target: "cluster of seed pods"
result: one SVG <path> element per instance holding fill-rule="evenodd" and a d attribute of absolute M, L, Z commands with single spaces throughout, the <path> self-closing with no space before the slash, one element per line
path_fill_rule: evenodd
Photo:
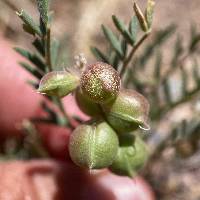
<path fill-rule="evenodd" d="M 86 122 L 75 129 L 71 135 L 69 145 L 69 150 L 72 161 L 78 166 L 90 169 L 95 169 L 108 168 L 115 174 L 133 177 L 143 166 L 148 156 L 148 152 L 145 144 L 139 136 L 134 135 L 133 131 L 134 131 L 141 127 L 145 129 L 148 128 L 147 121 L 149 110 L 149 104 L 145 97 L 134 90 L 122 88 L 120 76 L 117 71 L 111 66 L 102 62 L 98 62 L 86 66 L 79 76 L 75 73 L 63 71 L 64 72 L 49 72 L 41 81 L 38 91 L 45 94 L 61 97 L 65 96 L 72 92 L 74 92 L 77 104 L 84 113 L 91 116 L 91 120 Z"/>

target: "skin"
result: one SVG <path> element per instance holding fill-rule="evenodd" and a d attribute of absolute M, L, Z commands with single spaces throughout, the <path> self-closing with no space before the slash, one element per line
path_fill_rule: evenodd
<path fill-rule="evenodd" d="M 0 106 L 1 104 L 0 113 L 0 121 L 1 137 L 10 136 L 15 135 L 15 136 L 20 134 L 20 123 L 24 118 L 28 118 L 32 116 L 36 116 L 40 114 L 41 110 L 38 105 L 38 102 L 43 98 L 38 94 L 33 92 L 33 91 L 29 85 L 25 84 L 25 80 L 26 81 L 32 77 L 24 70 L 19 67 L 16 62 L 23 59 L 15 53 L 12 49 L 13 46 L 2 39 L 0 39 L 0 67 L 1 71 L 0 76 L 0 87 L 1 95 Z"/>
<path fill-rule="evenodd" d="M 155 199 L 149 185 L 141 178 L 130 179 L 126 177 L 122 177 L 114 175 L 107 170 L 100 170 L 90 172 L 75 166 L 70 160 L 68 153 L 68 141 L 70 130 L 62 127 L 58 127 L 54 125 L 37 125 L 44 143 L 51 156 L 58 159 L 56 160 L 49 159 L 45 160 L 15 161 L 0 162 L 0 199 L 9 200 L 58 200 L 71 199 L 75 200 L 82 199 L 107 200 L 153 200 Z M 20 124 L 22 120 L 31 117 L 45 115 L 38 103 L 44 98 L 35 92 L 24 82 L 32 77 L 29 74 L 20 68 L 16 63 L 23 59 L 13 52 L 11 48 L 13 46 L 0 37 L 0 67 L 1 71 L 0 76 L 0 89 L 1 93 L 0 104 L 0 141 L 11 136 L 21 136 Z M 88 118 L 80 112 L 74 102 L 73 98 L 70 96 L 64 99 L 65 105 L 69 114 L 75 113 L 84 119 Z M 64 160 L 62 162 L 57 160 Z"/>
<path fill-rule="evenodd" d="M 0 177 L 1 175 L 0 184 L 1 184 L 0 191 L 0 199 L 9 200 L 48 200 L 62 200 L 69 199 L 78 200 L 82 199 L 103 200 L 120 200 L 124 199 L 129 200 L 148 200 L 153 199 L 153 197 L 148 186 L 143 179 L 139 178 L 139 177 L 132 180 L 126 177 L 120 177 L 112 174 L 106 170 L 102 170 L 91 172 L 91 173 L 85 170 L 79 168 L 70 163 L 62 162 L 57 162 L 50 160 L 34 160 L 27 162 L 19 161 L 15 161 L 4 163 L 0 163 Z"/>

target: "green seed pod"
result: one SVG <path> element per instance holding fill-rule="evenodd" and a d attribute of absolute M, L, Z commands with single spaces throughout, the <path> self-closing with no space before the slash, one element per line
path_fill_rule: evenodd
<path fill-rule="evenodd" d="M 98 123 L 94 123 L 91 125 L 81 125 L 76 128 L 70 137 L 69 147 L 69 151 L 72 161 L 79 166 L 91 169 L 98 169 L 107 167 L 111 165 L 117 154 L 118 149 L 119 145 L 118 138 L 116 134 L 112 128 L 105 122 L 96 122 Z"/>
<path fill-rule="evenodd" d="M 39 86 L 38 92 L 51 96 L 63 97 L 67 95 L 71 92 L 76 89 L 79 84 L 79 77 L 76 75 L 66 71 L 54 71 L 46 74 L 41 80 Z"/>
<path fill-rule="evenodd" d="M 108 101 L 116 97 L 119 91 L 121 82 L 120 79 L 118 72 L 111 66 L 105 63 L 101 62 L 98 62 L 91 65 L 89 65 L 83 73 L 81 77 L 80 85 L 84 95 L 86 95 L 88 98 L 97 103 L 103 103 Z"/>
<path fill-rule="evenodd" d="M 117 156 L 113 163 L 112 164 L 109 168 L 112 172 L 118 175 L 127 176 L 132 177 L 136 175 L 138 171 L 142 168 L 147 160 L 148 156 L 148 153 L 147 148 L 144 142 L 138 137 L 131 136 L 129 135 L 125 135 L 129 137 L 127 137 L 122 140 L 120 140 L 120 145 Z"/>
<path fill-rule="evenodd" d="M 76 92 L 75 90 L 75 97 L 77 104 L 79 107 L 81 111 L 90 116 L 96 116 L 100 115 L 102 111 L 101 110 L 98 104 L 96 103 L 95 103 L 88 98 L 84 95 L 83 94 L 80 88 L 77 88 Z"/>
<path fill-rule="evenodd" d="M 135 130 L 139 127 L 141 127 L 145 129 L 149 129 L 149 126 L 147 125 L 147 121 L 149 110 L 149 104 L 145 97 L 133 90 L 127 89 L 122 89 L 115 100 L 102 105 L 102 107 L 108 120 L 112 127 L 120 133 L 129 132 Z"/>

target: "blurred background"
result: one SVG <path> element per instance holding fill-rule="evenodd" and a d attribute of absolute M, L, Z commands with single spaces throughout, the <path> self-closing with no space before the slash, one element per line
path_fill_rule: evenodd
<path fill-rule="evenodd" d="M 151 153 L 151 158 L 141 173 L 151 185 L 156 195 L 157 199 L 170 200 L 196 200 L 200 199 L 200 152 L 199 148 L 200 128 L 200 104 L 199 97 L 200 91 L 199 58 L 200 52 L 198 44 L 200 37 L 200 25 L 199 21 L 200 11 L 200 0 L 157 0 L 156 3 L 152 31 L 150 36 L 138 51 L 133 62 L 134 70 L 132 73 L 136 73 L 140 79 L 136 81 L 135 77 L 126 77 L 125 83 L 127 87 L 137 89 L 146 96 L 150 100 L 151 108 L 150 122 L 152 129 L 148 135 L 143 134 L 149 146 Z M 115 14 L 127 24 L 133 14 L 132 4 L 132 0 L 121 1 L 119 0 L 57 0 L 52 2 L 51 7 L 53 11 L 54 20 L 52 24 L 52 34 L 61 41 L 61 47 L 62 57 L 61 66 L 68 66 L 73 65 L 75 55 L 83 52 L 89 63 L 96 60 L 89 49 L 92 45 L 104 50 L 107 43 L 101 30 L 101 24 L 109 26 L 112 30 L 116 30 L 112 22 L 111 15 Z M 23 9 L 36 19 L 39 17 L 36 9 L 34 0 L 0 0 L 0 37 L 10 42 L 15 46 L 25 47 L 29 49 L 34 49 L 31 45 L 31 37 L 22 31 L 21 22 L 14 12 Z M 156 67 L 160 69 L 159 76 L 163 81 L 160 84 L 154 75 Z M 138 0 L 137 2 L 141 8 L 145 8 L 146 0 Z M 154 98 L 157 93 L 159 98 Z"/>
<path fill-rule="evenodd" d="M 83 52 L 88 57 L 92 57 L 89 48 L 92 45 L 101 44 L 103 35 L 100 29 L 101 24 L 111 25 L 112 21 L 108 16 L 115 14 L 121 18 L 126 22 L 128 22 L 133 13 L 131 0 L 122 1 L 118 0 L 100 1 L 102 0 L 89 0 L 79 1 L 81 0 L 67 1 L 58 0 L 56 1 L 52 1 L 52 9 L 54 12 L 54 20 L 52 28 L 53 32 L 53 35 L 59 39 L 65 41 L 65 45 L 70 49 L 70 54 L 73 55 Z M 197 0 L 188 1 L 184 0 L 170 0 L 168 1 L 160 0 L 156 2 L 155 15 L 153 23 L 153 31 L 163 29 L 172 24 L 176 24 L 178 33 L 185 37 L 187 37 L 190 31 L 191 24 L 194 23 L 199 28 L 198 18 L 199 14 L 199 1 Z M 37 19 L 37 10 L 35 6 L 35 1 L 19 0 L 3 0 L 0 2 L 1 10 L 0 17 L 1 33 L 7 38 L 13 41 L 17 44 L 23 45 L 24 42 L 27 46 L 27 40 L 30 39 L 28 35 L 22 34 L 22 30 L 19 24 L 19 20 L 13 11 L 24 9 L 29 11 L 29 13 Z M 143 0 L 136 1 L 144 8 L 147 1 Z"/>

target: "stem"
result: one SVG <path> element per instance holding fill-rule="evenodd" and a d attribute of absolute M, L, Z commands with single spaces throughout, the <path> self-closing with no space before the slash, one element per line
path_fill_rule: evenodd
<path fill-rule="evenodd" d="M 200 92 L 200 87 L 198 87 L 192 90 L 193 91 L 188 92 L 187 96 L 186 96 L 178 101 L 171 104 L 167 107 L 166 107 L 162 109 L 161 107 L 160 115 L 162 116 L 170 110 L 174 109 L 176 107 L 181 104 L 185 103 L 186 102 L 195 96 L 198 95 L 199 90 Z"/>
<path fill-rule="evenodd" d="M 195 96 L 200 89 L 200 87 L 198 87 L 187 93 L 187 95 L 183 97 L 183 98 L 176 102 L 174 102 L 166 106 L 164 106 L 159 109 L 158 110 L 153 117 L 154 120 L 160 118 L 170 110 L 175 108 L 177 106 L 186 102 L 194 96 Z M 165 74 L 162 79 L 158 82 L 154 88 L 154 91 L 156 91 L 158 90 L 158 86 L 164 83 L 173 72 L 177 69 L 181 67 L 183 67 L 184 63 L 191 54 L 190 50 L 188 53 L 179 60 L 177 66 L 179 67 L 173 67 L 169 68 L 169 69 Z"/>
<path fill-rule="evenodd" d="M 13 3 L 9 2 L 11 1 L 5 0 L 4 1 L 4 2 L 8 7 L 14 11 L 17 11 L 18 10 L 17 6 Z"/>
<path fill-rule="evenodd" d="M 37 131 L 37 130 L 32 122 L 28 120 L 24 120 L 22 123 L 22 128 L 23 126 L 24 131 L 28 133 L 25 139 L 25 144 L 28 143 L 31 148 L 31 149 L 28 150 L 32 150 L 36 152 L 38 156 L 43 157 L 47 157 L 49 156 L 48 153 L 42 144 L 41 141 L 40 137 L 38 137 L 39 135 Z M 25 147 L 26 149 L 26 146 Z"/>
<path fill-rule="evenodd" d="M 179 60 L 177 66 L 179 67 L 170 67 L 169 70 L 168 70 L 160 81 L 161 84 L 163 84 L 174 71 L 178 68 L 182 67 L 187 58 L 190 56 L 191 52 L 189 52 Z"/>
<path fill-rule="evenodd" d="M 45 54 L 46 59 L 46 63 L 49 69 L 49 71 L 52 71 L 51 55 L 51 32 L 50 28 L 47 28 L 46 41 L 46 56 Z"/>
<path fill-rule="evenodd" d="M 69 116 L 65 110 L 65 109 L 61 100 L 62 99 L 56 98 L 57 104 L 64 117 L 68 123 L 68 125 L 70 129 L 74 129 L 75 128 L 70 121 L 71 121 Z"/>
<path fill-rule="evenodd" d="M 50 71 L 54 70 L 52 69 L 51 54 L 51 29 L 48 27 L 47 26 L 46 34 L 44 38 L 45 38 L 46 50 L 45 56 L 46 64 L 48 67 L 49 71 Z M 60 110 L 64 117 L 66 122 L 67 122 L 69 123 L 65 123 L 69 126 L 69 128 L 73 129 L 75 128 L 70 121 L 70 118 L 66 112 L 62 102 L 60 98 L 55 98 L 55 102 Z"/>
<path fill-rule="evenodd" d="M 100 104 L 98 104 L 99 110 L 100 108 L 101 113 L 100 113 L 102 118 L 107 122 L 107 125 L 108 123 L 110 127 L 117 133 L 118 133 L 118 132 L 109 122 L 106 117 L 105 113 L 102 108 Z"/>
<path fill-rule="evenodd" d="M 120 73 L 120 75 L 122 78 L 128 65 L 136 51 L 145 40 L 148 36 L 149 36 L 150 32 L 146 32 L 139 41 L 135 44 L 133 48 L 129 54 L 127 58 L 126 58 L 122 67 L 122 69 Z"/>

